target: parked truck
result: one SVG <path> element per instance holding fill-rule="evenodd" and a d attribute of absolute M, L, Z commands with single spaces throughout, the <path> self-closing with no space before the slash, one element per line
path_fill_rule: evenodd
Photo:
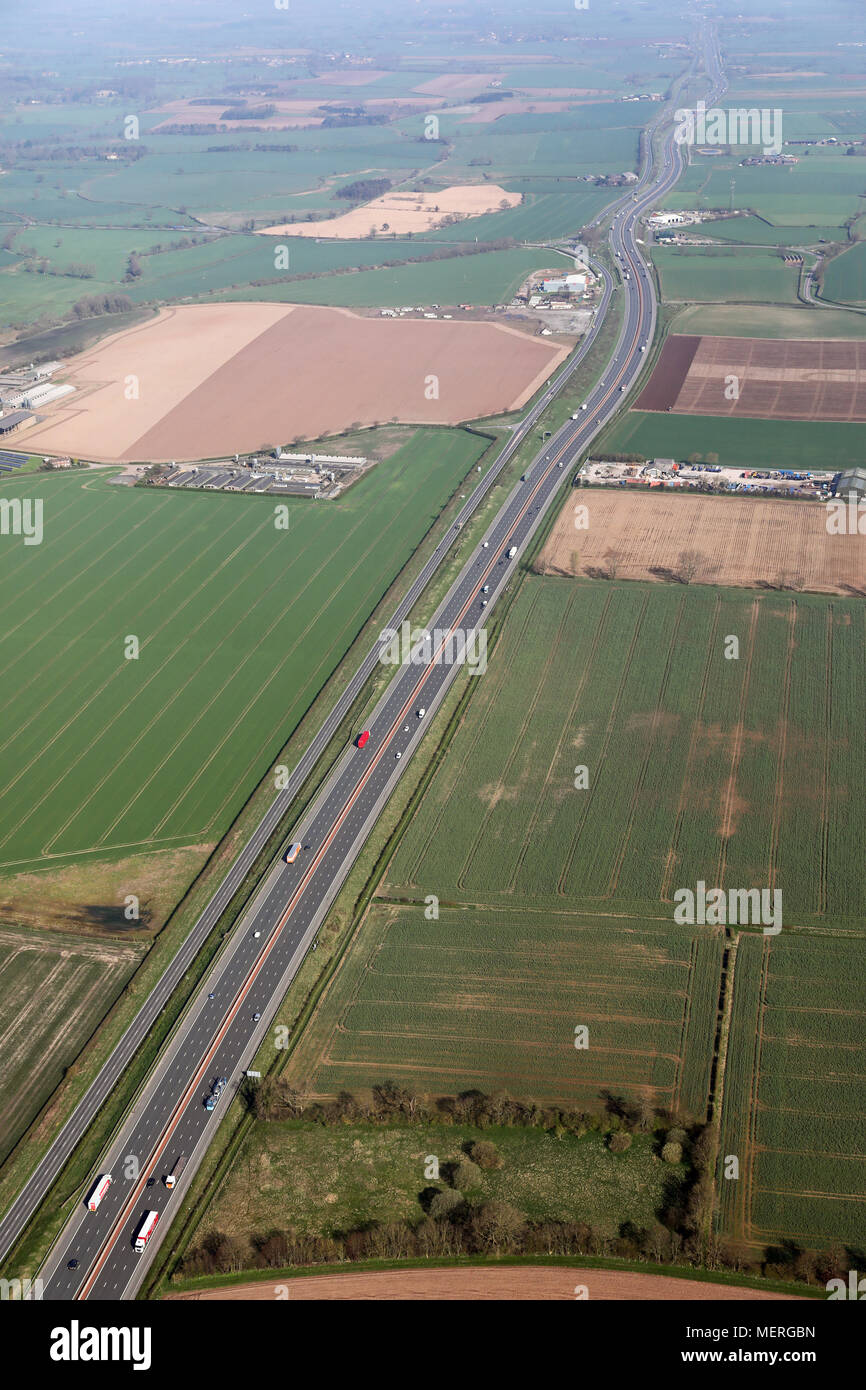
<path fill-rule="evenodd" d="M 169 1191 L 174 1187 L 187 1162 L 187 1156 L 183 1153 L 177 1159 L 171 1170 L 165 1177 L 165 1186 Z"/>

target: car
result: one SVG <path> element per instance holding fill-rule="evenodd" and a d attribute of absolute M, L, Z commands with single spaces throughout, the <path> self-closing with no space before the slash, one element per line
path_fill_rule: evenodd
<path fill-rule="evenodd" d="M 79 1261 L 76 1259 L 70 1259 L 67 1263 L 67 1270 L 73 1270 L 79 1268 Z"/>
<path fill-rule="evenodd" d="M 402 755 L 401 751 L 398 750 L 395 755 L 395 759 L 397 760 L 401 759 Z"/>
<path fill-rule="evenodd" d="M 213 992 L 209 993 L 208 998 L 209 1000 L 213 1000 L 215 996 Z"/>
<path fill-rule="evenodd" d="M 257 930 L 253 933 L 253 938 L 256 939 L 260 938 L 261 934 L 261 932 Z"/>
<path fill-rule="evenodd" d="M 364 749 L 370 738 L 370 730 L 363 730 L 356 740 L 356 746 L 360 749 Z"/>
<path fill-rule="evenodd" d="M 488 602 L 486 599 L 485 599 L 481 601 L 481 607 L 486 607 Z"/>
<path fill-rule="evenodd" d="M 427 712 L 425 708 L 422 707 L 417 710 L 417 718 L 423 718 Z"/>
<path fill-rule="evenodd" d="M 410 727 L 408 724 L 404 726 L 403 732 L 409 732 Z"/>

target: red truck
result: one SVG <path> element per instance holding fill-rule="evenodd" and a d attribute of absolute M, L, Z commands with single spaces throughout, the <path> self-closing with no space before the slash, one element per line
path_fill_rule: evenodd
<path fill-rule="evenodd" d="M 364 748 L 369 740 L 370 736 L 369 730 L 364 730 L 358 737 L 356 741 L 356 746 L 360 749 Z"/>

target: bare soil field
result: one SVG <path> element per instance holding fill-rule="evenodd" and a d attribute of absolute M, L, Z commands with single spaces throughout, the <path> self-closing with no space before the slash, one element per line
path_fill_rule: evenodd
<path fill-rule="evenodd" d="M 720 416 L 725 415 L 817 421 L 866 422 L 866 343 L 839 339 L 807 340 L 669 336 L 666 341 L 651 378 L 635 405 L 637 409 Z"/>
<path fill-rule="evenodd" d="M 466 99 L 486 91 L 494 80 L 502 81 L 504 77 L 503 71 L 495 71 L 444 74 L 425 81 L 414 87 L 414 91 L 444 98 L 455 97 Z"/>
<path fill-rule="evenodd" d="M 536 566 L 541 573 L 593 577 L 612 575 L 624 579 L 706 583 L 744 587 L 793 587 L 818 592 L 846 595 L 863 592 L 866 539 L 861 536 L 827 534 L 825 509 L 820 504 L 779 499 L 733 498 L 576 489 L 565 504 Z M 588 507 L 588 528 L 576 529 L 575 506 Z"/>
<path fill-rule="evenodd" d="M 355 239 L 368 235 L 372 229 L 400 234 L 425 232 L 443 225 L 449 220 L 471 218 L 506 207 L 511 208 L 522 202 L 522 194 L 508 192 L 496 184 L 480 185 L 457 185 L 430 193 L 394 190 L 358 208 L 326 221 L 275 225 L 260 229 L 260 234 L 311 237 L 334 239 Z"/>
<path fill-rule="evenodd" d="M 109 462 L 192 460 L 231 454 L 389 421 L 449 424 L 520 408 L 570 351 L 500 323 L 368 318 L 340 308 L 260 303 L 178 306 L 69 360 L 62 375 L 78 388 L 39 423 L 20 432 L 29 449 Z"/>
<path fill-rule="evenodd" d="M 506 115 L 554 112 L 568 110 L 574 105 L 583 103 L 564 101 L 552 101 L 540 103 L 531 99 L 507 98 L 499 102 L 483 104 L 477 108 L 468 108 L 473 114 L 464 116 L 460 124 L 472 124 L 491 123 Z"/>
<path fill-rule="evenodd" d="M 801 1301 L 794 1296 L 732 1285 L 707 1283 L 659 1275 L 571 1267 L 505 1266 L 501 1267 L 407 1269 L 402 1271 L 350 1272 L 289 1279 L 286 1283 L 255 1282 L 199 1291 L 168 1295 L 169 1300 L 194 1301 L 270 1301 L 288 1296 L 288 1301 L 352 1300 L 365 1301 L 575 1301 L 577 1287 L 586 1288 L 590 1299 L 610 1301 Z"/>

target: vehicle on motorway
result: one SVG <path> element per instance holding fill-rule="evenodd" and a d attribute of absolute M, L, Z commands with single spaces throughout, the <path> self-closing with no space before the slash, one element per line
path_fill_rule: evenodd
<path fill-rule="evenodd" d="M 101 1202 L 107 1193 L 112 1181 L 112 1175 L 109 1173 L 101 1175 L 98 1179 L 87 1200 L 87 1206 L 89 1211 L 93 1212 L 97 1210 Z"/>
<path fill-rule="evenodd" d="M 426 712 L 425 708 L 423 706 L 417 710 L 417 718 L 423 718 Z"/>
<path fill-rule="evenodd" d="M 148 1188 L 153 1187 L 156 1183 L 156 1178 L 152 1176 L 147 1179 L 146 1186 Z"/>
<path fill-rule="evenodd" d="M 356 740 L 356 745 L 359 749 L 363 749 L 369 741 L 370 735 L 370 730 L 363 730 Z"/>
<path fill-rule="evenodd" d="M 260 1012 L 255 1012 L 253 1016 L 253 1021 L 256 1022 L 260 1021 L 261 1016 Z"/>
<path fill-rule="evenodd" d="M 409 732 L 410 727 L 408 724 L 404 726 L 403 732 Z"/>
<path fill-rule="evenodd" d="M 205 1100 L 205 1109 L 212 1112 L 218 1102 L 227 1084 L 227 1077 L 216 1078 L 212 1086 L 211 1092 Z"/>
<path fill-rule="evenodd" d="M 395 759 L 397 760 L 401 759 L 402 755 L 402 752 L 398 750 L 395 755 Z"/>
<path fill-rule="evenodd" d="M 70 1259 L 67 1263 L 67 1270 L 76 1270 L 79 1266 L 79 1261 L 76 1259 Z"/>
<path fill-rule="evenodd" d="M 187 1162 L 187 1155 L 181 1154 L 177 1159 L 169 1173 L 165 1177 L 165 1186 L 169 1191 L 175 1186 L 176 1182 Z"/>
<path fill-rule="evenodd" d="M 482 592 L 486 594 L 487 593 L 489 592 L 489 584 L 485 584 L 482 588 Z"/>
<path fill-rule="evenodd" d="M 209 993 L 208 998 L 209 1000 L 213 1000 L 215 996 L 213 992 Z"/>
<path fill-rule="evenodd" d="M 517 546 L 512 545 L 508 552 L 508 558 L 511 559 L 515 557 L 517 553 Z"/>
<path fill-rule="evenodd" d="M 489 548 L 489 541 L 485 540 L 482 543 L 482 548 Z"/>
<path fill-rule="evenodd" d="M 622 384 L 620 387 L 620 392 L 625 392 L 627 388 L 627 384 Z"/>
<path fill-rule="evenodd" d="M 290 846 L 285 856 L 285 862 L 289 864 L 293 863 L 296 859 L 302 848 L 302 844 L 299 842 L 293 842 Z"/>
<path fill-rule="evenodd" d="M 485 599 L 481 601 L 481 607 L 486 607 L 488 602 L 486 599 Z"/>
<path fill-rule="evenodd" d="M 134 1241 L 134 1250 L 138 1254 L 143 1252 L 154 1231 L 159 1220 L 159 1211 L 148 1211 L 145 1215 Z"/>

